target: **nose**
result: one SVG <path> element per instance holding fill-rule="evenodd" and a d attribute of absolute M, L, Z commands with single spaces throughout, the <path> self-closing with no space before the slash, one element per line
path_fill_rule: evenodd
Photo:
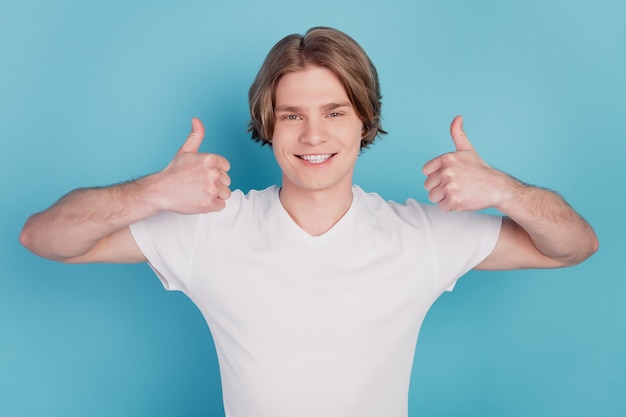
<path fill-rule="evenodd" d="M 303 129 L 300 136 L 300 141 L 303 143 L 307 143 L 311 145 L 316 145 L 324 142 L 326 137 L 324 128 L 322 122 L 312 119 L 307 119 L 303 125 Z"/>

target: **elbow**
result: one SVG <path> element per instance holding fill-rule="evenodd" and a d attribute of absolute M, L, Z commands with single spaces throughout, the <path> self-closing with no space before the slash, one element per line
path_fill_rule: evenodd
<path fill-rule="evenodd" d="M 591 229 L 590 235 L 584 242 L 575 256 L 571 257 L 570 261 L 569 261 L 567 266 L 574 266 L 579 264 L 583 262 L 589 258 L 593 255 L 598 251 L 600 246 L 599 241 L 595 233 Z"/>
<path fill-rule="evenodd" d="M 598 251 L 600 246 L 599 241 L 596 234 L 592 231 L 591 234 L 590 244 L 589 244 L 587 253 L 584 259 L 586 259 L 590 257 Z"/>
<path fill-rule="evenodd" d="M 582 262 L 590 257 L 598 251 L 600 246 L 598 237 L 597 236 L 593 229 L 589 225 L 589 236 L 587 240 L 587 244 L 585 245 L 585 249 L 584 253 L 580 262 Z"/>
<path fill-rule="evenodd" d="M 41 228 L 38 221 L 38 215 L 36 214 L 30 216 L 24 225 L 20 233 L 19 238 L 20 244 L 37 256 L 47 259 L 57 261 L 62 261 L 63 258 L 55 255 L 51 248 L 50 242 L 42 234 Z"/>
<path fill-rule="evenodd" d="M 26 222 L 21 231 L 19 236 L 19 240 L 22 245 L 23 246 L 35 254 L 33 233 L 32 229 L 33 217 L 31 216 Z"/>

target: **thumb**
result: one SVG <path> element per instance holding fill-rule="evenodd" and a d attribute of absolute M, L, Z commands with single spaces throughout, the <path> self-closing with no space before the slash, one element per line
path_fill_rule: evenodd
<path fill-rule="evenodd" d="M 192 130 L 191 132 L 177 153 L 197 153 L 203 140 L 204 134 L 204 127 L 201 121 L 197 118 L 192 118 Z"/>
<path fill-rule="evenodd" d="M 463 119 L 461 115 L 457 115 L 454 119 L 451 124 L 450 128 L 450 132 L 457 151 L 461 151 L 474 150 L 474 149 L 466 135 L 463 129 Z"/>

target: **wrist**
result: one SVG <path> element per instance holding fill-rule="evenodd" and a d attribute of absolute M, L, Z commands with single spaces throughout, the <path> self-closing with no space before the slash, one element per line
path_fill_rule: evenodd
<path fill-rule="evenodd" d="M 135 202 L 140 204 L 147 209 L 149 215 L 157 214 L 158 212 L 167 210 L 166 203 L 163 197 L 160 177 L 159 173 L 154 173 L 128 183 L 126 185 L 133 188 L 130 194 L 139 200 Z"/>
<path fill-rule="evenodd" d="M 515 208 L 520 206 L 526 195 L 533 187 L 523 182 L 508 174 L 501 172 L 500 185 L 499 187 L 498 200 L 494 207 L 501 212 L 505 214 L 508 214 L 515 210 Z"/>

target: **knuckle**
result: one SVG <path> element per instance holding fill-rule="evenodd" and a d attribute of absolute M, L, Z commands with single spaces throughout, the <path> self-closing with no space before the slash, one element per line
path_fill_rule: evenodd
<path fill-rule="evenodd" d="M 226 172 L 230 170 L 230 164 L 227 159 L 217 154 L 205 154 L 205 162 L 208 167 L 224 171 Z"/>
<path fill-rule="evenodd" d="M 218 158 L 218 156 L 214 154 L 205 154 L 204 157 L 204 162 L 206 165 L 206 166 L 211 168 L 216 166 Z"/>
<path fill-rule="evenodd" d="M 456 162 L 457 160 L 457 158 L 455 154 L 453 153 L 450 153 L 442 155 L 441 160 L 443 163 L 448 165 Z"/>
<path fill-rule="evenodd" d="M 448 192 L 456 198 L 457 198 L 461 188 L 460 184 L 456 181 L 450 181 L 447 186 L 446 189 L 447 187 Z"/>
<path fill-rule="evenodd" d="M 219 189 L 218 185 L 214 182 L 210 182 L 212 183 L 209 183 L 206 190 L 207 190 L 207 195 L 209 199 L 213 199 L 214 197 L 218 195 Z"/>
<path fill-rule="evenodd" d="M 218 179 L 220 178 L 219 172 L 213 169 L 209 169 L 206 173 L 206 177 L 210 184 L 214 182 Z"/>
<path fill-rule="evenodd" d="M 448 167 L 443 170 L 442 169 L 441 175 L 444 180 L 449 183 L 455 182 L 458 181 L 459 177 L 459 171 L 452 167 Z"/>

